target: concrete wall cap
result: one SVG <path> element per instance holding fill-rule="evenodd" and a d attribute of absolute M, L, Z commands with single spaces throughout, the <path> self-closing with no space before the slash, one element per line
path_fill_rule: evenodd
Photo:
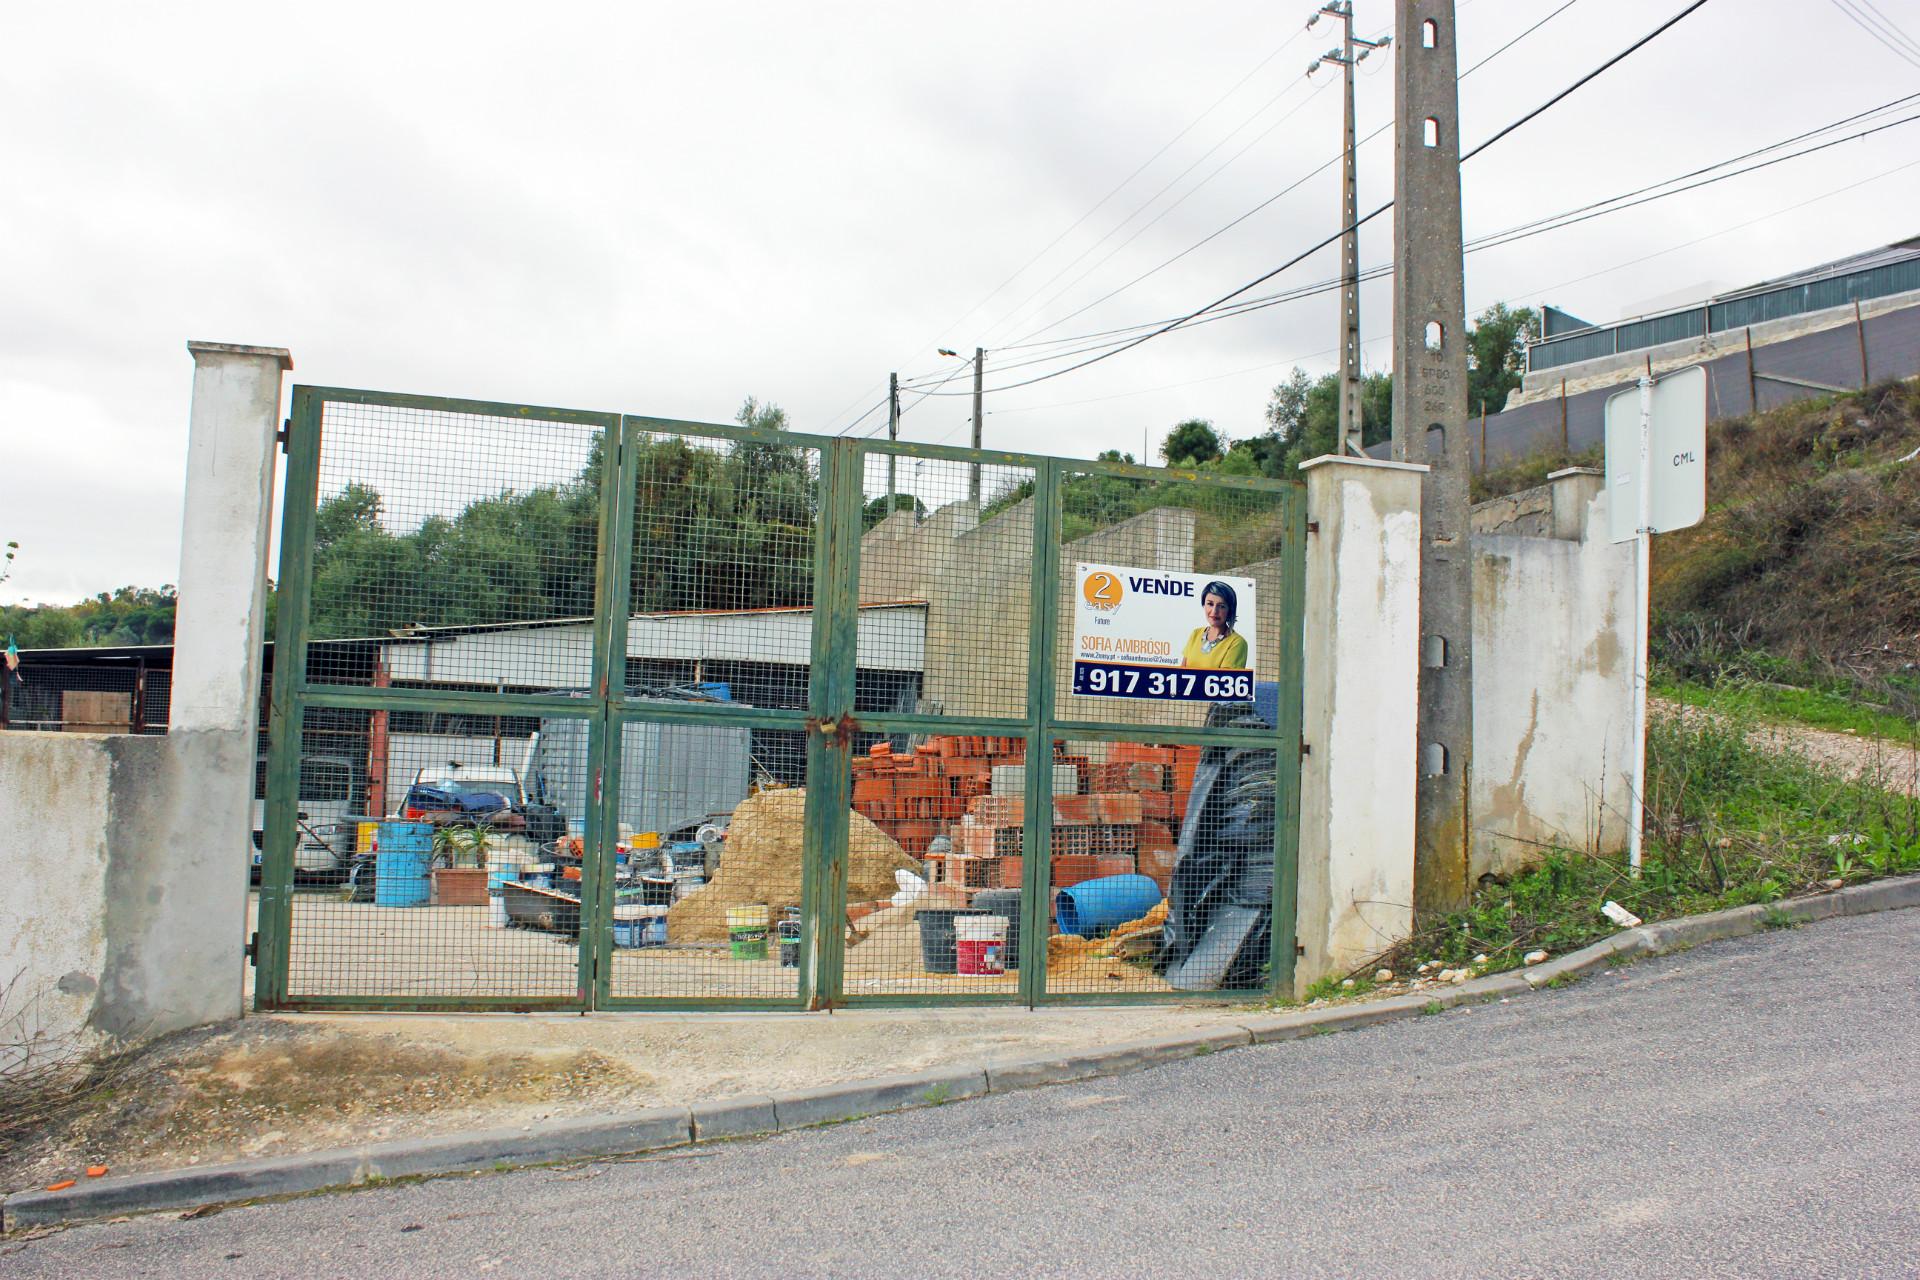
<path fill-rule="evenodd" d="M 1576 466 L 1561 469 L 1548 474 L 1547 479 L 1551 481 L 1565 477 L 1582 475 L 1599 476 L 1604 476 L 1605 472 L 1603 468 Z"/>
<path fill-rule="evenodd" d="M 1419 464 L 1380 459 L 1334 455 L 1322 455 L 1299 463 L 1299 470 L 1303 472 L 1325 465 L 1333 464 L 1424 473 L 1432 470 L 1428 464 Z"/>
<path fill-rule="evenodd" d="M 203 355 L 230 355 L 276 358 L 282 371 L 292 371 L 293 363 L 289 350 L 285 348 L 221 343 L 189 340 L 188 349 L 197 359 Z"/>

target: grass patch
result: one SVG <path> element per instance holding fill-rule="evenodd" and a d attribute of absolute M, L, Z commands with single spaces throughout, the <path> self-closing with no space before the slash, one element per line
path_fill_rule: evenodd
<path fill-rule="evenodd" d="M 1657 679 L 1652 686 L 1655 693 L 1681 703 L 1733 715 L 1879 738 L 1910 745 L 1920 740 L 1920 725 L 1889 707 L 1861 703 L 1851 690 L 1832 687 L 1812 688 L 1735 675 L 1711 685 L 1689 680 Z"/>
<path fill-rule="evenodd" d="M 1799 927 L 1801 922 L 1791 913 L 1776 905 L 1770 905 L 1761 913 L 1760 922 L 1763 927 L 1769 929 L 1791 929 Z"/>
<path fill-rule="evenodd" d="M 1641 876 L 1630 875 L 1624 856 L 1549 849 L 1535 866 L 1504 881 L 1486 881 L 1467 910 L 1436 918 L 1382 960 L 1396 969 L 1410 966 L 1416 957 L 1458 966 L 1485 952 L 1484 973 L 1516 966 L 1535 947 L 1560 956 L 1617 932 L 1598 910 L 1610 898 L 1649 922 L 1822 891 L 1831 879 L 1851 880 L 1920 871 L 1920 801 L 1850 781 L 1799 758 L 1767 751 L 1749 721 L 1731 715 L 1685 723 L 1676 717 L 1657 717 L 1649 723 L 1649 815 Z"/>
<path fill-rule="evenodd" d="M 1331 1000 L 1361 996 L 1371 992 L 1378 986 L 1369 974 L 1374 967 L 1370 962 L 1365 972 L 1344 976 L 1335 974 L 1321 978 L 1309 986 L 1305 994 L 1306 1001 Z"/>

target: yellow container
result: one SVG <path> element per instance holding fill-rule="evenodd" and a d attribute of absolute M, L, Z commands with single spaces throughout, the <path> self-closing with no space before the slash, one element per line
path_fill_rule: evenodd
<path fill-rule="evenodd" d="M 375 836 L 379 823 L 366 821 L 356 824 L 355 849 L 356 854 L 372 853 Z"/>
<path fill-rule="evenodd" d="M 660 847 L 662 841 L 658 832 L 641 832 L 634 835 L 631 844 L 632 849 L 655 849 Z"/>

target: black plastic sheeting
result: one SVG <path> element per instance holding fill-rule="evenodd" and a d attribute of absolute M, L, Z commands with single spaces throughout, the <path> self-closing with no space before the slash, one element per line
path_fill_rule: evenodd
<path fill-rule="evenodd" d="M 1264 987 L 1270 962 L 1276 807 L 1275 750 L 1263 748 L 1207 746 L 1201 754 L 1178 843 L 1160 959 L 1161 970 L 1176 988 L 1189 990 L 1242 989 Z M 1249 703 L 1218 704 L 1208 710 L 1207 726 L 1272 730 L 1274 722 Z"/>

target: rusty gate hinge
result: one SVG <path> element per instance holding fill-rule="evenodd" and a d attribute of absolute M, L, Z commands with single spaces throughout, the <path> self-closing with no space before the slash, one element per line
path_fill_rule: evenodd
<path fill-rule="evenodd" d="M 1303 739 L 1300 743 L 1299 750 L 1300 755 L 1303 759 L 1311 755 L 1311 745 Z"/>
<path fill-rule="evenodd" d="M 243 948 L 243 954 L 250 966 L 258 967 L 259 957 L 260 933 L 256 930 L 251 934 L 249 939 Z"/>
<path fill-rule="evenodd" d="M 1320 523 L 1316 520 L 1309 520 L 1305 526 L 1307 533 L 1311 535 L 1318 534 L 1320 530 Z"/>
<path fill-rule="evenodd" d="M 283 454 L 288 453 L 291 427 L 291 419 L 287 417 L 275 435 L 275 439 Z"/>

